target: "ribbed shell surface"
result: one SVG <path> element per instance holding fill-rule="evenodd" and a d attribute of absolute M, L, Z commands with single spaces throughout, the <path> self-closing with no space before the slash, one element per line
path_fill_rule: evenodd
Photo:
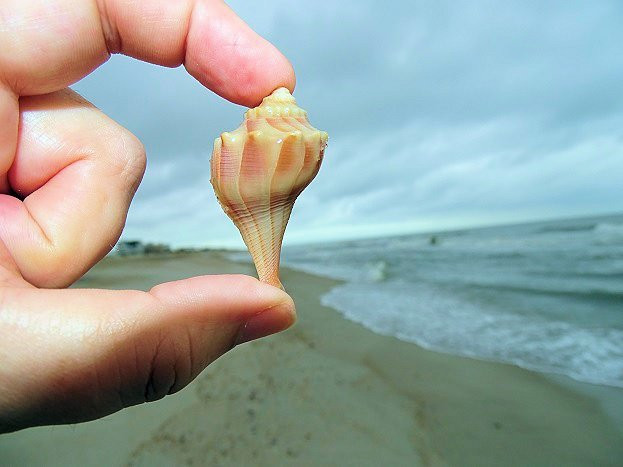
<path fill-rule="evenodd" d="M 244 120 L 238 129 L 224 133 L 215 140 L 211 166 L 211 181 L 220 204 L 239 230 L 255 264 L 260 280 L 282 288 L 279 278 L 279 267 L 281 247 L 286 227 L 296 198 L 316 175 L 320 167 L 328 137 L 326 132 L 315 129 L 308 121 L 306 112 L 299 108 L 287 89 L 280 88 L 264 99 L 261 105 L 246 112 Z"/>

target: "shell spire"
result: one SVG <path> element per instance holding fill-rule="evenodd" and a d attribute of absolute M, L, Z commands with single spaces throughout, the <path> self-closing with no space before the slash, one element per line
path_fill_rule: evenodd
<path fill-rule="evenodd" d="M 327 133 L 313 128 L 307 118 L 307 112 L 297 106 L 295 99 L 286 88 L 278 88 L 257 107 L 248 110 L 241 125 L 235 131 L 222 133 L 215 141 L 211 165 L 211 182 L 220 204 L 239 230 L 255 264 L 260 280 L 283 289 L 279 277 L 279 266 L 282 241 L 295 200 L 318 173 L 328 139 Z"/>

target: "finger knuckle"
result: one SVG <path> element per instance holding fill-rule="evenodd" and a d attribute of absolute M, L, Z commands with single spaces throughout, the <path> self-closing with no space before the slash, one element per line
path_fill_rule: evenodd
<path fill-rule="evenodd" d="M 128 130 L 112 122 L 99 129 L 93 140 L 91 146 L 85 150 L 88 159 L 92 160 L 98 168 L 107 176 L 128 186 L 138 185 L 144 173 L 146 166 L 146 152 L 143 144 L 135 135 Z"/>
<path fill-rule="evenodd" d="M 150 363 L 148 375 L 144 387 L 144 392 L 143 397 L 145 402 L 152 402 L 163 398 L 167 395 L 172 394 L 188 384 L 192 378 L 192 352 L 188 341 L 180 337 L 168 336 L 160 339 L 153 353 L 153 357 Z"/>
<path fill-rule="evenodd" d="M 112 144 L 111 153 L 111 162 L 116 173 L 125 181 L 132 186 L 136 185 L 142 178 L 146 168 L 146 153 L 144 145 L 134 134 L 127 130 L 123 129 Z"/>

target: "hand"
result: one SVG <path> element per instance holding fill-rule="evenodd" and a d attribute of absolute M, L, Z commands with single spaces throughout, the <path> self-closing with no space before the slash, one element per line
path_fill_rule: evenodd
<path fill-rule="evenodd" d="M 73 283 L 106 254 L 119 238 L 130 202 L 145 169 L 144 148 L 136 138 L 67 87 L 117 53 L 166 66 L 184 65 L 189 73 L 207 87 L 230 101 L 252 107 L 278 86 L 295 87 L 292 66 L 272 45 L 255 34 L 220 0 L 145 0 L 138 2 L 119 0 L 3 0 L 0 6 L 0 433 L 37 425 L 78 422 L 98 418 L 131 405 L 159 399 L 184 387 L 207 365 L 236 344 L 285 329 L 294 322 L 294 305 L 286 293 L 246 276 L 206 276 L 160 285 L 149 291 L 53 290 Z"/>

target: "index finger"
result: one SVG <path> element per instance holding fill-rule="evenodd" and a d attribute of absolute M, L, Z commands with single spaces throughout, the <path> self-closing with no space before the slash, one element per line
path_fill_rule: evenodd
<path fill-rule="evenodd" d="M 252 107 L 277 87 L 284 86 L 293 91 L 295 81 L 294 72 L 289 62 L 274 46 L 251 30 L 229 7 L 219 0 L 81 0 L 3 0 L 0 4 L 0 84 L 18 96 L 42 94 L 60 90 L 73 83 L 107 60 L 112 53 L 121 53 L 156 64 L 172 67 L 184 64 L 189 73 L 214 92 L 233 102 Z"/>

